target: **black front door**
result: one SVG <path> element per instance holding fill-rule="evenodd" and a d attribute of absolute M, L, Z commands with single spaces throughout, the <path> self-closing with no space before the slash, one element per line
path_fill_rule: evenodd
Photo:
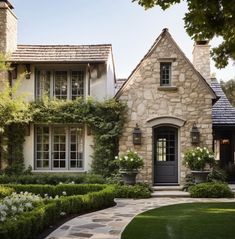
<path fill-rule="evenodd" d="M 158 184 L 159 183 L 164 183 L 169 184 L 174 183 L 178 183 L 178 132 L 177 128 L 165 126 L 161 127 L 158 127 L 154 129 L 154 183 Z"/>

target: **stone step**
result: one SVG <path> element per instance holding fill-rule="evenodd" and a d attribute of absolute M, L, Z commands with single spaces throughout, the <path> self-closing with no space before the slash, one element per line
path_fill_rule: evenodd
<path fill-rule="evenodd" d="M 190 197 L 190 194 L 188 192 L 180 191 L 179 190 L 175 191 L 171 190 L 172 191 L 155 191 L 151 194 L 153 198 L 154 197 L 166 197 L 175 198 Z"/>
<path fill-rule="evenodd" d="M 153 191 L 182 191 L 182 188 L 184 187 L 180 186 L 154 186 L 152 187 Z"/>

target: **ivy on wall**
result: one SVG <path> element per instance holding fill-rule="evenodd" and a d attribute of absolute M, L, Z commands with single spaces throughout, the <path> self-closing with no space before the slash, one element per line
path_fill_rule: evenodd
<path fill-rule="evenodd" d="M 110 176 L 117 168 L 114 163 L 114 159 L 118 152 L 118 139 L 122 130 L 124 119 L 124 113 L 125 107 L 122 103 L 118 102 L 114 99 L 107 100 L 103 102 L 98 102 L 88 98 L 87 102 L 80 98 L 74 101 L 67 101 L 55 100 L 51 101 L 45 98 L 43 101 L 35 102 L 30 105 L 29 110 L 31 113 L 31 118 L 32 122 L 49 124 L 58 123 L 69 124 L 73 123 L 80 124 L 86 124 L 91 129 L 94 139 L 92 168 L 93 172 L 106 176 Z"/>

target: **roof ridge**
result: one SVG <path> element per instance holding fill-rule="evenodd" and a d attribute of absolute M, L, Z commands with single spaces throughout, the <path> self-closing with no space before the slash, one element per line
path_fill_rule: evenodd
<path fill-rule="evenodd" d="M 42 47 L 40 46 L 46 47 L 44 46 L 52 47 L 54 46 L 58 47 L 65 46 L 112 46 L 111 42 L 110 44 L 108 43 L 104 43 L 106 44 L 18 44 L 17 47 L 20 46 L 24 46 L 31 47 L 29 46 L 36 47 Z"/>

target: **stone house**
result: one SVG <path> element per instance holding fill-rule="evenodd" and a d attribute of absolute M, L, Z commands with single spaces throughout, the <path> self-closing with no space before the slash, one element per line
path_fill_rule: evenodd
<path fill-rule="evenodd" d="M 112 46 L 108 44 L 98 45 L 17 45 L 17 18 L 13 11 L 13 7 L 8 0 L 0 0 L 0 52 L 11 55 L 11 59 L 13 70 L 10 75 L 10 84 L 14 84 L 16 79 L 21 73 L 28 72 L 22 82 L 19 91 L 27 93 L 27 101 L 31 102 L 41 98 L 45 94 L 54 99 L 61 99 L 65 100 L 80 97 L 86 99 L 91 96 L 93 98 L 101 101 L 108 98 L 112 98 L 115 93 L 115 75 L 112 51 Z M 71 124 L 67 125 L 60 124 L 54 125 L 36 125 L 31 123 L 28 135 L 25 139 L 24 149 L 25 167 L 32 165 L 33 171 L 54 172 L 85 172 L 90 170 L 93 138 L 89 133 L 87 128 L 83 126 Z"/>
<path fill-rule="evenodd" d="M 124 152 L 129 149 L 135 149 L 145 160 L 145 165 L 138 180 L 154 184 L 182 184 L 188 171 L 182 163 L 183 154 L 187 150 L 197 145 L 204 146 L 214 150 L 217 158 L 223 165 L 234 164 L 235 140 L 235 111 L 228 101 L 216 80 L 210 78 L 210 49 L 207 41 L 195 42 L 193 53 L 193 64 L 189 61 L 171 36 L 167 29 L 164 29 L 148 52 L 127 79 L 116 80 L 111 45 L 17 45 L 17 18 L 13 11 L 13 7 L 8 0 L 0 0 L 0 52 L 11 55 L 11 62 L 14 69 L 9 76 L 9 82 L 13 85 L 17 77 L 24 72 L 28 72 L 23 80 L 19 91 L 28 93 L 27 98 L 29 102 L 39 99 L 46 93 L 50 98 L 63 99 L 74 99 L 79 96 L 85 99 L 90 96 L 98 100 L 114 97 L 128 105 L 126 113 L 127 118 L 119 144 L 120 153 Z M 86 127 L 74 124 L 38 125 L 31 123 L 28 135 L 25 139 L 24 150 L 25 166 L 31 165 L 34 172 L 85 172 L 90 170 L 93 138 Z M 141 143 L 133 144 L 133 132 L 137 124 L 142 133 Z M 198 130 L 200 134 L 199 142 L 192 142 L 192 130 Z M 0 79 L 6 79 L 6 77 L 0 75 Z"/>
<path fill-rule="evenodd" d="M 129 149 L 133 149 L 139 153 L 145 160 L 145 165 L 142 171 L 139 179 L 151 184 L 164 185 L 174 185 L 183 184 L 188 169 L 183 165 L 183 155 L 189 149 L 196 146 L 200 146 L 215 150 L 217 159 L 222 161 L 223 165 L 234 164 L 234 141 L 235 111 L 228 101 L 216 79 L 211 79 L 210 74 L 210 48 L 207 41 L 196 42 L 193 51 L 193 64 L 189 61 L 171 36 L 167 29 L 164 29 L 148 52 L 140 62 L 119 90 L 116 95 L 119 100 L 127 104 L 127 119 L 121 139 L 119 149 L 121 153 Z M 132 141 L 132 132 L 137 126 L 141 133 L 141 143 Z M 196 130 L 201 135 L 197 143 L 192 138 L 192 132 Z"/>

